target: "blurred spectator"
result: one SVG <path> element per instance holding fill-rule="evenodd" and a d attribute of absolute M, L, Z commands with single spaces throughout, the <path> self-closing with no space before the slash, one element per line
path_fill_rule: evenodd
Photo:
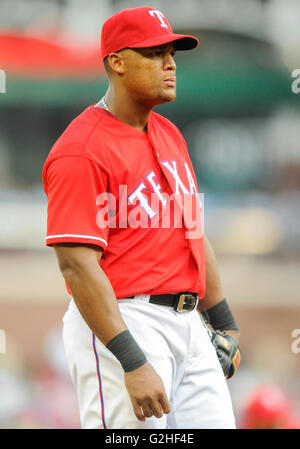
<path fill-rule="evenodd" d="M 0 428 L 36 428 L 69 429 L 80 428 L 80 422 L 76 400 L 76 394 L 69 375 L 64 357 L 61 332 L 60 327 L 55 326 L 44 337 L 42 354 L 32 366 L 27 363 L 18 349 L 11 344 L 11 337 L 9 340 L 10 344 L 0 369 L 0 389 L 1 393 L 0 408 Z"/>
<path fill-rule="evenodd" d="M 33 400 L 30 405 L 20 410 L 18 418 L 18 426 L 21 428 L 50 428 L 63 429 L 80 428 L 80 423 L 78 413 L 78 408 L 76 402 L 76 395 L 70 380 L 53 371 L 52 367 L 46 362 L 42 362 L 32 373 L 32 380 Z"/>
<path fill-rule="evenodd" d="M 277 384 L 262 384 L 250 392 L 245 399 L 244 405 L 242 409 L 241 421 L 239 427 L 246 429 L 300 429 L 300 416 L 295 404 L 289 397 L 285 391 Z"/>

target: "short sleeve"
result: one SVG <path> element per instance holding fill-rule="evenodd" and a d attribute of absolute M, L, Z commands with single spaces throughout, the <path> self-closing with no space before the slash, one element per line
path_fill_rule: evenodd
<path fill-rule="evenodd" d="M 97 224 L 97 216 L 99 209 L 97 203 L 97 199 L 99 195 L 108 191 L 108 175 L 101 167 L 90 159 L 79 156 L 65 156 L 52 161 L 43 172 L 43 177 L 44 187 L 48 202 L 47 213 L 47 226 L 46 245 L 50 246 L 55 243 L 72 242 L 86 243 L 97 245 L 105 249 L 108 243 L 109 227 L 99 227 Z"/>

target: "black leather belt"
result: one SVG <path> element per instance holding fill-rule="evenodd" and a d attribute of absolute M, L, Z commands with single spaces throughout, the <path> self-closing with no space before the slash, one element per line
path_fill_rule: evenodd
<path fill-rule="evenodd" d="M 176 294 L 170 294 L 150 295 L 149 303 L 166 306 L 173 307 L 174 310 L 178 312 L 188 312 L 196 309 L 198 302 L 198 298 L 197 294 L 188 292 L 183 292 Z M 132 296 L 128 298 L 135 298 Z"/>

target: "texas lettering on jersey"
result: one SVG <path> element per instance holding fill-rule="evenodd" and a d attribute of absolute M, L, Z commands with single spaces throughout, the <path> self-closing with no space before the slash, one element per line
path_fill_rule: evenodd
<path fill-rule="evenodd" d="M 118 299 L 142 293 L 156 294 L 168 292 L 187 291 L 196 292 L 201 298 L 205 292 L 205 263 L 204 240 L 202 228 L 202 205 L 199 197 L 196 178 L 185 141 L 179 130 L 166 118 L 152 111 L 147 124 L 147 132 L 137 130 L 120 121 L 103 108 L 91 105 L 72 121 L 51 149 L 43 168 L 43 181 L 48 203 L 46 245 L 51 246 L 58 243 L 70 242 L 81 244 L 97 245 L 104 251 L 99 264 L 107 276 Z"/>
<path fill-rule="evenodd" d="M 201 238 L 202 232 L 201 216 L 202 206 L 191 172 L 186 162 L 184 164 L 186 179 L 182 180 L 178 172 L 177 164 L 177 160 L 165 160 L 160 163 L 172 176 L 174 181 L 171 195 L 163 191 L 161 186 L 158 181 L 158 176 L 153 169 L 144 176 L 129 195 L 127 185 L 119 185 L 119 196 L 118 200 L 110 193 L 102 193 L 97 197 L 96 204 L 102 206 L 97 215 L 97 224 L 101 229 L 106 227 L 113 228 L 119 227 L 123 228 L 128 226 L 134 228 L 140 227 L 144 228 L 151 227 L 160 227 L 167 228 L 171 226 L 180 227 L 184 226 L 191 231 L 185 234 L 187 238 Z"/>

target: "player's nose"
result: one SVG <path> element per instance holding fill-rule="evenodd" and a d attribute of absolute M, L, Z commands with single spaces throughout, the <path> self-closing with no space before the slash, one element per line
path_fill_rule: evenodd
<path fill-rule="evenodd" d="M 173 55 L 170 53 L 166 53 L 164 59 L 164 70 L 171 70 L 175 71 L 176 69 L 176 64 Z"/>

